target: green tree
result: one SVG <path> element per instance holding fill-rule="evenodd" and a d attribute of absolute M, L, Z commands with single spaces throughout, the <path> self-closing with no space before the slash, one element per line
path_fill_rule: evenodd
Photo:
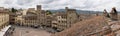
<path fill-rule="evenodd" d="M 53 13 L 51 11 L 47 10 L 46 13 L 47 11 L 47 15 L 51 15 Z"/>
<path fill-rule="evenodd" d="M 17 9 L 13 8 L 12 7 L 11 12 L 15 13 L 16 11 L 17 13 Z"/>

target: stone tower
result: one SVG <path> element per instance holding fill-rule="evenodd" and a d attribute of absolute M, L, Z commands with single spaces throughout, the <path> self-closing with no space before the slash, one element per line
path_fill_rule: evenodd
<path fill-rule="evenodd" d="M 36 9 L 37 7 L 37 10 L 40 10 L 38 11 L 42 10 L 41 7 L 41 5 L 37 5 Z"/>
<path fill-rule="evenodd" d="M 45 10 L 42 10 L 42 6 L 41 5 L 37 5 L 36 7 L 37 11 L 35 12 L 37 12 L 38 20 L 38 25 L 40 25 L 41 26 L 46 24 L 46 14 Z"/>
<path fill-rule="evenodd" d="M 104 9 L 103 14 L 103 16 L 108 17 L 110 17 L 107 11 L 105 10 L 107 9 Z"/>
<path fill-rule="evenodd" d="M 69 28 L 73 23 L 76 23 L 78 18 L 77 16 L 76 9 L 70 9 L 67 7 L 65 8 L 67 16 L 67 22 Z"/>
<path fill-rule="evenodd" d="M 113 7 L 110 13 L 110 16 L 111 20 L 117 20 L 118 19 L 118 15 L 117 17 L 118 14 L 117 11 L 115 7 Z"/>

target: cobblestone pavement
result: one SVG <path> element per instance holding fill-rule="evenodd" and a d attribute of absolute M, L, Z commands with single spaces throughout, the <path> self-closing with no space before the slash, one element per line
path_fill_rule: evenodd
<path fill-rule="evenodd" d="M 52 35 L 48 32 L 44 30 L 37 29 L 26 27 L 15 27 L 15 31 L 14 29 L 12 36 L 49 36 Z"/>

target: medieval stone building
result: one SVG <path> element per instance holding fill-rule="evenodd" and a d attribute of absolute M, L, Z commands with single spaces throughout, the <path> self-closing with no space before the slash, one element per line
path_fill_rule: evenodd
<path fill-rule="evenodd" d="M 70 28 L 71 24 L 76 23 L 78 18 L 77 14 L 76 9 L 70 9 L 67 7 L 64 9 L 66 10 L 67 18 L 67 23 Z"/>
<path fill-rule="evenodd" d="M 24 21 L 23 19 L 22 23 L 23 21 L 22 25 L 30 26 L 37 25 L 37 14 L 36 14 L 32 12 L 27 12 L 26 15 L 23 16 Z"/>
<path fill-rule="evenodd" d="M 45 20 L 46 22 L 46 27 L 52 27 L 53 16 L 51 15 L 47 15 Z"/>
<path fill-rule="evenodd" d="M 43 10 L 40 11 L 42 12 L 38 12 L 38 20 L 39 22 L 38 23 L 42 26 L 46 25 L 47 21 L 46 23 L 46 12 Z"/>
<path fill-rule="evenodd" d="M 10 18 L 10 23 L 8 24 L 15 24 L 15 20 L 16 14 L 11 12 L 10 15 L 9 20 Z"/>
<path fill-rule="evenodd" d="M 78 20 L 77 21 L 78 17 L 78 16 L 76 12 L 76 9 L 69 9 L 68 7 L 65 8 L 65 12 L 57 12 L 51 16 L 53 16 L 52 22 L 52 26 L 53 28 L 57 28 L 57 30 L 61 30 L 60 31 L 71 27 L 72 24 L 77 22 Z"/>
<path fill-rule="evenodd" d="M 9 12 L 4 10 L 3 8 L 2 11 L 0 7 L 0 31 L 2 29 L 9 24 Z"/>
<path fill-rule="evenodd" d="M 41 9 L 41 5 L 37 5 L 36 7 L 37 7 L 36 11 L 35 8 L 30 8 L 26 11 L 27 12 L 23 14 L 25 15 L 22 15 L 22 20 L 20 21 L 22 21 L 20 25 L 33 26 L 39 26 L 46 25 L 46 12 L 45 11 Z"/>
<path fill-rule="evenodd" d="M 41 7 L 43 7 L 41 5 L 37 5 L 37 7 L 35 8 L 37 8 L 36 12 L 37 12 L 38 24 L 41 26 L 45 26 L 46 24 L 46 20 L 47 22 L 46 18 L 47 14 L 46 16 L 46 11 L 44 9 L 43 11 Z"/>
<path fill-rule="evenodd" d="M 57 28 L 58 30 L 62 30 L 67 28 L 67 17 L 65 12 L 55 12 L 57 13 L 53 14 L 53 20 L 52 18 L 53 22 L 52 20 L 52 26 L 53 28 Z"/>
<path fill-rule="evenodd" d="M 79 22 L 75 23 L 74 26 L 73 26 L 70 28 L 58 33 L 51 35 L 52 36 L 102 36 L 106 35 L 106 36 L 110 34 L 112 35 L 114 34 L 111 34 L 111 29 L 108 25 L 107 22 L 103 16 L 97 16 L 92 18 L 91 19 Z"/>
<path fill-rule="evenodd" d="M 78 16 L 76 12 L 76 9 L 70 9 L 67 7 L 65 8 L 65 12 L 58 12 L 54 14 L 56 15 L 51 14 L 53 15 L 47 15 L 47 12 L 44 10 L 42 10 L 41 5 L 37 5 L 36 8 L 37 8 L 35 11 L 35 8 L 29 8 L 23 16 L 22 14 L 21 24 L 19 25 L 32 26 L 37 26 L 50 27 L 54 27 L 61 30 L 71 27 L 71 25 L 77 22 L 78 20 L 77 21 L 78 17 Z"/>
<path fill-rule="evenodd" d="M 115 7 L 113 8 L 112 9 L 110 13 L 110 16 L 111 20 L 117 20 L 118 18 L 117 14 L 118 15 L 116 8 Z"/>

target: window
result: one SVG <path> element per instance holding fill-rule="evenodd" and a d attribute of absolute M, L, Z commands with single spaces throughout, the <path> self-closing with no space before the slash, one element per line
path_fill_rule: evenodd
<path fill-rule="evenodd" d="M 61 22 L 59 21 L 58 21 L 59 23 Z"/>

